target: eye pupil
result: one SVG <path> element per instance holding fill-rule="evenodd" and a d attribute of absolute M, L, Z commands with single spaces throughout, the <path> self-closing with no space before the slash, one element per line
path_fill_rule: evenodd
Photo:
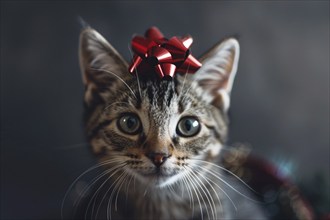
<path fill-rule="evenodd" d="M 135 118 L 131 117 L 128 118 L 126 123 L 128 128 L 134 128 L 134 126 L 135 126 L 137 122 Z"/>
<path fill-rule="evenodd" d="M 191 120 L 186 120 L 184 124 L 185 124 L 185 129 L 188 131 L 190 131 L 192 127 L 192 123 Z"/>

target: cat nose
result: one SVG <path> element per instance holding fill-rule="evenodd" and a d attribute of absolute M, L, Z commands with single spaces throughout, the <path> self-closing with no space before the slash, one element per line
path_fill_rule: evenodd
<path fill-rule="evenodd" d="M 170 155 L 163 153 L 148 153 L 146 156 L 153 162 L 156 167 L 160 167 L 171 155 Z"/>

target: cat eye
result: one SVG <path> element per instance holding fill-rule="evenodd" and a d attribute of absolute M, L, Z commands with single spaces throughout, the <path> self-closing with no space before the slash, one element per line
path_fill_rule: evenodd
<path fill-rule="evenodd" d="M 177 134 L 183 137 L 190 137 L 194 136 L 198 134 L 201 128 L 199 121 L 194 117 L 183 117 L 179 122 L 176 129 Z"/>
<path fill-rule="evenodd" d="M 129 113 L 130 114 L 126 114 L 119 118 L 118 122 L 117 120 L 117 125 L 120 130 L 124 133 L 128 134 L 133 135 L 137 134 L 141 129 L 141 123 L 139 118 L 137 115 Z"/>

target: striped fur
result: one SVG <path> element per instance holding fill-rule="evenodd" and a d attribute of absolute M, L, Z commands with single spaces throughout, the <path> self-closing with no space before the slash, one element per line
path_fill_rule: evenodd
<path fill-rule="evenodd" d="M 105 170 L 103 176 L 108 177 L 100 187 L 106 193 L 94 193 L 92 199 L 100 208 L 104 204 L 107 218 L 118 219 L 216 219 L 231 215 L 225 211 L 229 200 L 225 189 L 229 183 L 222 174 L 222 168 L 217 165 L 218 159 L 227 137 L 228 123 L 226 114 L 229 106 L 229 95 L 237 68 L 239 52 L 239 47 L 236 39 L 228 39 L 219 44 L 202 57 L 203 67 L 194 75 L 178 74 L 174 80 L 160 80 L 154 77 L 141 77 L 138 72 L 135 76 L 128 73 L 126 62 L 118 53 L 102 36 L 93 29 L 88 27 L 83 30 L 80 37 L 80 62 L 85 86 L 86 124 L 86 132 L 94 153 L 96 154 Z M 177 134 L 178 121 L 187 115 L 196 118 L 201 126 L 199 133 L 191 137 L 183 137 Z M 136 134 L 132 135 L 124 133 L 118 127 L 118 120 L 126 113 L 137 115 L 143 128 Z M 166 161 L 158 168 L 147 155 L 156 154 L 166 155 Z M 102 218 L 100 214 L 92 211 L 91 218 Z"/>

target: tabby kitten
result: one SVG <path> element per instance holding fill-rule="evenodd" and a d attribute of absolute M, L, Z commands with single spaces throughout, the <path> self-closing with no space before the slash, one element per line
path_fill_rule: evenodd
<path fill-rule="evenodd" d="M 114 48 L 94 29 L 87 27 L 81 32 L 79 53 L 85 91 L 84 100 L 86 107 L 86 126 L 87 136 L 93 151 L 98 157 L 104 171 L 91 182 L 95 187 L 84 210 L 84 218 L 89 219 L 235 219 L 266 219 L 261 210 L 253 199 L 253 193 L 237 178 L 233 174 L 229 175 L 219 163 L 221 152 L 226 141 L 228 126 L 227 112 L 229 107 L 230 94 L 237 68 L 239 57 L 239 45 L 236 39 L 229 38 L 216 45 L 200 59 L 202 66 L 195 74 L 178 74 L 172 79 L 166 80 L 140 73 L 132 74 L 128 73 L 128 64 Z"/>

